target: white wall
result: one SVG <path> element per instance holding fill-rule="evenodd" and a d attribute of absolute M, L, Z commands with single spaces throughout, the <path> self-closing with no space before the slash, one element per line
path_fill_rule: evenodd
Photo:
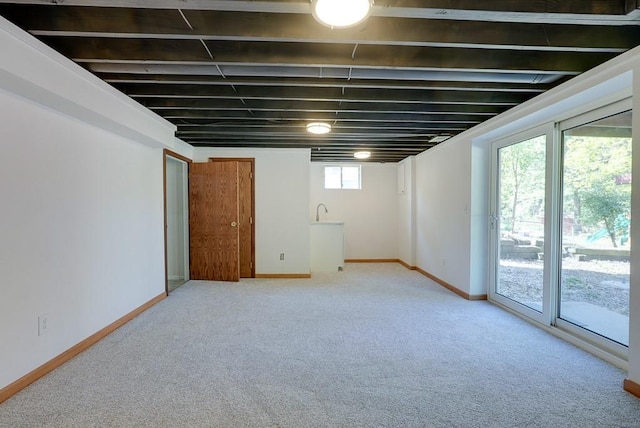
<path fill-rule="evenodd" d="M 326 215 L 321 207 L 320 220 L 345 221 L 345 243 L 347 259 L 398 259 L 398 215 L 397 192 L 397 164 L 363 163 L 361 171 L 362 177 L 362 190 L 352 190 L 324 189 L 324 163 L 314 162 L 311 166 L 310 201 L 307 221 L 315 221 L 317 204 L 324 203 L 329 211 Z"/>
<path fill-rule="evenodd" d="M 469 273 L 469 294 L 477 296 L 487 294 L 488 270 L 488 241 L 489 237 L 488 233 L 490 196 L 490 145 L 481 142 L 471 144 L 471 165 L 470 184 L 471 188 L 470 221 L 470 238 L 469 256 L 470 260 Z"/>
<path fill-rule="evenodd" d="M 3 202 L 0 217 L 0 277 L 2 281 L 0 305 L 0 341 L 2 348 L 0 367 L 0 388 L 5 386 L 71 347 L 164 291 L 162 192 L 162 152 L 126 140 L 59 115 L 1 92 L 0 102 L 4 123 L 0 130 L 4 153 L 0 158 L 0 192 Z M 49 330 L 46 336 L 37 337 L 37 321 L 40 314 L 48 314 Z"/>
<path fill-rule="evenodd" d="M 416 157 L 416 254 L 417 266 L 468 293 L 469 289 L 470 203 L 470 181 L 471 159 L 469 146 L 465 144 L 444 144 L 428 151 L 428 155 Z"/>
<path fill-rule="evenodd" d="M 416 198 L 415 189 L 415 157 L 411 156 L 398 163 L 398 172 L 399 192 L 397 197 L 398 201 L 398 258 L 410 266 L 416 266 L 416 217 L 415 202 Z"/>
<path fill-rule="evenodd" d="M 235 149 L 195 148 L 193 162 L 207 162 L 210 157 L 226 157 L 255 158 L 255 205 L 256 255 L 256 274 L 310 274 L 310 234 L 308 217 L 309 197 L 309 179 L 310 149 Z M 281 261 L 279 255 L 285 252 L 285 260 Z"/>
<path fill-rule="evenodd" d="M 0 312 L 0 389 L 6 386 L 135 309 L 164 292 L 162 149 L 156 148 L 173 143 L 173 126 L 139 106 L 90 74 L 0 18 L 0 112 L 2 116 L 0 170 Z M 38 316 L 44 314 L 49 318 L 46 335 L 38 336 Z M 133 142 L 129 137 L 141 137 Z"/>
<path fill-rule="evenodd" d="M 178 138 L 174 138 L 173 142 L 168 148 L 170 151 L 190 160 L 193 159 L 194 147 L 189 144 Z"/>

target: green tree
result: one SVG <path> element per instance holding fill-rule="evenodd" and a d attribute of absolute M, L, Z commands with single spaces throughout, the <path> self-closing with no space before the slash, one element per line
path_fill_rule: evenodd
<path fill-rule="evenodd" d="M 610 186 L 605 187 L 600 184 L 593 188 L 582 193 L 583 216 L 584 221 L 596 224 L 602 222 L 608 233 L 614 248 L 617 247 L 617 236 L 618 232 L 624 233 L 626 232 L 620 224 L 619 217 L 629 210 L 629 193 L 623 189 L 617 189 Z"/>
<path fill-rule="evenodd" d="M 513 234 L 516 230 L 516 222 L 525 215 L 534 215 L 541 207 L 540 201 L 544 199 L 545 136 L 541 136 L 500 149 L 500 187 L 501 214 L 505 221 L 505 225 Z"/>
<path fill-rule="evenodd" d="M 630 209 L 630 185 L 620 182 L 619 178 L 631 173 L 631 139 L 623 137 L 589 136 L 565 136 L 564 143 L 564 216 L 572 214 L 579 224 L 593 228 L 605 227 L 614 247 L 617 247 L 617 239 L 618 235 L 627 233 L 628 227 L 622 227 L 620 221 Z"/>

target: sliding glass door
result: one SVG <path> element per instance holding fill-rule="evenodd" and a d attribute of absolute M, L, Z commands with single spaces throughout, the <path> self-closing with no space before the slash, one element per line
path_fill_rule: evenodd
<path fill-rule="evenodd" d="M 560 265 L 559 324 L 567 328 L 579 328 L 606 338 L 623 345 L 628 345 L 629 327 L 630 254 L 631 150 L 631 111 L 626 111 L 576 126 L 572 123 L 564 124 L 561 134 L 562 157 L 562 256 Z"/>
<path fill-rule="evenodd" d="M 494 189 L 493 193 L 491 223 L 493 260 L 492 273 L 494 288 L 489 292 L 492 298 L 507 306 L 525 313 L 529 316 L 540 320 L 544 311 L 545 280 L 544 271 L 545 221 L 547 169 L 546 170 L 547 146 L 552 134 L 552 128 L 542 128 L 495 144 L 494 149 Z"/>
<path fill-rule="evenodd" d="M 492 193 L 490 220 L 491 255 L 489 298 L 545 325 L 555 326 L 623 357 L 628 346 L 630 269 L 631 125 L 630 100 L 625 100 L 566 120 L 495 142 L 492 148 Z"/>

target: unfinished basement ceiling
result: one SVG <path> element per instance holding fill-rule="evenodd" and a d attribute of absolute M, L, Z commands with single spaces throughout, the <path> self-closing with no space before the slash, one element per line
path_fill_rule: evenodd
<path fill-rule="evenodd" d="M 313 161 L 352 161 L 355 150 L 372 151 L 371 162 L 395 162 L 433 147 L 437 142 L 464 131 L 640 44 L 638 1 L 612 0 L 587 1 L 457 0 L 376 0 L 370 17 L 363 23 L 350 29 L 331 29 L 314 21 L 309 1 L 153 0 L 70 0 L 0 1 L 1 15 L 178 127 L 177 136 L 193 146 L 226 147 L 310 148 Z M 334 127 L 327 135 L 309 135 L 304 126 L 311 121 L 326 121 Z"/>

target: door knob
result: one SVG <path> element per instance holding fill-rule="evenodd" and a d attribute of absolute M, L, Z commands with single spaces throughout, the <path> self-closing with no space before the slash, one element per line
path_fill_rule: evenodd
<path fill-rule="evenodd" d="M 231 224 L 232 227 L 236 227 L 237 225 L 237 224 L 234 220 Z"/>

